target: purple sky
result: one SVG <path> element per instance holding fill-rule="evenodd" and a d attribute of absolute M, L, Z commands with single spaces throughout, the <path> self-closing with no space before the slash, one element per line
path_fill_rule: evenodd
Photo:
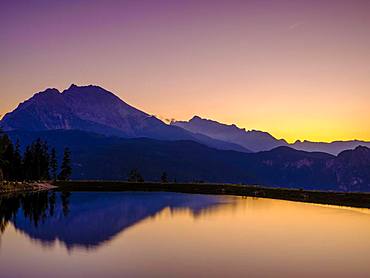
<path fill-rule="evenodd" d="M 289 140 L 304 139 L 328 141 L 338 139 L 370 139 L 370 1 L 154 1 L 77 1 L 2 1 L 0 5 L 0 115 L 5 113 L 36 92 L 48 87 L 67 88 L 71 83 L 100 85 L 114 92 L 127 102 L 152 114 L 165 118 L 188 119 L 195 114 L 227 123 L 235 123 L 248 129 L 262 129 Z"/>

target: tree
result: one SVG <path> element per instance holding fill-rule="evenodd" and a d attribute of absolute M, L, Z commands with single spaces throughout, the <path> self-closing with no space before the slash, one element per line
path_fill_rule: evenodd
<path fill-rule="evenodd" d="M 57 156 L 55 148 L 52 148 L 50 156 L 50 162 L 51 176 L 54 181 L 57 179 L 57 168 L 58 170 Z"/>
<path fill-rule="evenodd" d="M 3 177 L 6 181 L 12 179 L 12 169 L 11 169 L 14 153 L 14 146 L 8 135 L 2 132 L 0 140 L 0 166 Z"/>
<path fill-rule="evenodd" d="M 49 162 L 50 160 L 47 144 L 40 139 L 38 139 L 27 147 L 24 156 L 23 162 L 24 174 L 24 178 L 28 180 L 46 180 L 50 178 L 49 174 L 50 164 Z"/>
<path fill-rule="evenodd" d="M 71 160 L 70 156 L 71 154 L 69 149 L 67 148 L 65 148 L 64 152 L 63 159 L 61 167 L 61 171 L 57 178 L 60 180 L 69 180 L 71 176 L 72 172 L 71 164 Z"/>
<path fill-rule="evenodd" d="M 13 158 L 12 167 L 12 173 L 13 179 L 18 181 L 23 180 L 22 157 L 20 149 L 20 144 L 19 140 L 17 140 Z"/>
<path fill-rule="evenodd" d="M 140 173 L 137 169 L 132 169 L 134 170 L 131 170 L 128 176 L 128 181 L 131 182 L 144 182 L 144 180 L 141 174 Z"/>
<path fill-rule="evenodd" d="M 161 182 L 163 183 L 167 183 L 168 181 L 167 173 L 165 172 L 163 172 L 161 176 Z"/>

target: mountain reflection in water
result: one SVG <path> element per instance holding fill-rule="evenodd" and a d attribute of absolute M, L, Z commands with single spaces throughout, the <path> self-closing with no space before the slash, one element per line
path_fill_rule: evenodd
<path fill-rule="evenodd" d="M 10 221 L 17 230 L 24 233 L 37 242 L 45 246 L 53 245 L 57 240 L 63 243 L 68 249 L 79 248 L 96 248 L 119 233 L 147 218 L 154 216 L 166 208 L 172 211 L 183 209 L 189 210 L 195 216 L 226 203 L 232 202 L 232 198 L 222 198 L 218 196 L 202 195 L 195 195 L 161 192 L 91 192 L 87 193 L 53 192 L 40 192 L 0 197 L 0 238 Z"/>

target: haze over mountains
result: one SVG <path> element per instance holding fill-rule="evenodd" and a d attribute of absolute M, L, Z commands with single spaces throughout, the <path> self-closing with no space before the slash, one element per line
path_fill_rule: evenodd
<path fill-rule="evenodd" d="M 353 191 L 370 191 L 370 149 L 358 145 L 370 145 L 369 143 L 356 141 L 325 143 L 297 142 L 289 145 L 285 140 L 279 140 L 266 132 L 241 129 L 234 125 L 227 125 L 195 116 L 188 122 L 175 121 L 169 125 L 156 118 L 129 105 L 113 94 L 97 86 L 80 86 L 73 85 L 62 93 L 55 89 L 49 89 L 34 96 L 21 104 L 12 112 L 5 115 L 0 124 L 13 140 L 20 140 L 22 147 L 39 138 L 46 140 L 50 146 L 55 147 L 60 155 L 66 146 L 72 150 L 73 179 L 100 179 L 98 180 L 126 179 L 129 171 L 138 168 L 146 180 L 158 180 L 162 172 L 166 171 L 171 180 L 188 182 L 197 181 L 255 184 L 272 186 Z M 309 152 L 294 149 L 310 150 Z"/>
<path fill-rule="evenodd" d="M 223 124 L 212 120 L 200 118 L 199 116 L 194 116 L 190 121 L 173 121 L 170 125 L 178 126 L 194 133 L 207 135 L 208 136 L 217 139 L 238 144 L 246 148 L 255 152 L 269 150 L 281 146 L 288 146 L 298 150 L 311 151 L 317 151 L 324 152 L 336 155 L 345 150 L 350 149 L 354 149 L 360 145 L 370 147 L 370 142 L 366 142 L 357 140 L 347 141 L 337 141 L 329 143 L 304 141 L 297 141 L 293 144 L 289 144 L 283 139 L 277 139 L 267 132 L 255 130 L 246 130 L 243 128 L 238 128 L 235 124 L 229 125 Z"/>
<path fill-rule="evenodd" d="M 270 150 L 276 147 L 282 146 L 286 146 L 289 144 L 283 139 L 279 140 L 275 138 L 271 135 L 269 133 L 255 130 L 248 131 L 239 128 L 235 125 L 228 125 L 224 124 L 211 120 L 203 119 L 198 116 L 194 116 L 191 120 L 187 121 L 173 121 L 171 125 L 180 127 L 197 134 L 202 134 L 206 135 L 210 137 L 229 142 L 233 142 L 242 146 L 255 152 L 260 151 Z"/>
<path fill-rule="evenodd" d="M 60 93 L 57 89 L 48 89 L 43 92 L 38 93 L 28 100 L 22 103 L 12 112 L 6 114 L 0 122 L 0 126 L 7 131 L 15 130 L 32 131 L 55 130 L 59 129 L 70 130 L 80 130 L 99 133 L 109 136 L 113 135 L 128 138 L 144 137 L 163 140 L 192 140 L 218 149 L 251 152 L 265 151 L 281 146 L 289 146 L 299 150 L 312 151 L 320 151 L 338 155 L 342 150 L 351 149 L 361 145 L 370 147 L 370 142 L 356 141 L 339 141 L 331 143 L 302 142 L 298 141 L 293 144 L 289 144 L 283 139 L 277 139 L 267 132 L 255 130 L 247 130 L 239 128 L 235 125 L 228 125 L 194 116 L 190 121 L 174 121 L 169 125 L 154 117 L 129 105 L 110 92 L 98 86 L 77 86 L 72 84 L 69 88 Z"/>

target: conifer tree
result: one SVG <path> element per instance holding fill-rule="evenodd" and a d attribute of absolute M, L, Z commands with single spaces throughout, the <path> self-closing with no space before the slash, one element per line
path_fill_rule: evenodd
<path fill-rule="evenodd" d="M 167 183 L 168 181 L 167 173 L 165 172 L 163 172 L 161 176 L 161 182 L 163 183 Z"/>
<path fill-rule="evenodd" d="M 49 179 L 50 158 L 49 156 L 47 144 L 40 139 L 38 139 L 33 143 L 29 146 L 27 146 L 24 156 L 23 161 L 23 170 L 24 178 L 28 180 L 45 180 Z"/>
<path fill-rule="evenodd" d="M 144 182 L 144 180 L 141 174 L 140 173 L 137 169 L 132 169 L 134 170 L 131 170 L 128 176 L 128 181 L 131 182 Z"/>
<path fill-rule="evenodd" d="M 57 161 L 57 156 L 55 148 L 54 147 L 51 151 L 50 160 L 50 166 L 51 172 L 51 176 L 54 181 L 57 179 L 57 170 L 58 166 Z"/>
<path fill-rule="evenodd" d="M 3 177 L 6 180 L 12 180 L 12 168 L 11 170 L 13 160 L 14 152 L 14 146 L 8 135 L 4 133 L 1 138 L 0 141 L 1 141 L 0 145 L 1 147 L 0 152 L 1 160 L 2 164 L 1 165 Z"/>
<path fill-rule="evenodd" d="M 65 148 L 64 153 L 63 159 L 61 167 L 61 171 L 57 178 L 60 180 L 69 180 L 72 173 L 71 162 L 70 154 L 70 150 L 67 148 Z"/>
<path fill-rule="evenodd" d="M 12 169 L 13 180 L 21 181 L 23 178 L 22 159 L 20 148 L 20 144 L 19 140 L 17 140 L 13 158 Z"/>

